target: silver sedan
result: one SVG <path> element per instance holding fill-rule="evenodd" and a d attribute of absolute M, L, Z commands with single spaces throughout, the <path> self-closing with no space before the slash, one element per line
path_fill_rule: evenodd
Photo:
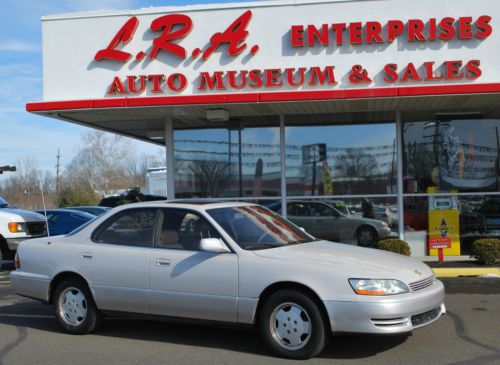
<path fill-rule="evenodd" d="M 350 332 L 381 334 L 406 333 L 435 321 L 445 312 L 443 284 L 434 277 L 430 268 L 421 262 L 399 255 L 377 250 L 338 244 L 314 238 L 277 214 L 261 206 L 243 203 L 176 202 L 140 203 L 118 207 L 65 236 L 39 238 L 21 243 L 16 256 L 16 271 L 12 272 L 11 279 L 19 294 L 53 304 L 58 321 L 67 332 L 81 334 L 96 330 L 105 317 L 118 313 L 125 313 L 206 320 L 254 326 L 258 328 L 265 343 L 277 355 L 289 358 L 310 358 L 320 353 L 327 343 L 331 333 Z"/>

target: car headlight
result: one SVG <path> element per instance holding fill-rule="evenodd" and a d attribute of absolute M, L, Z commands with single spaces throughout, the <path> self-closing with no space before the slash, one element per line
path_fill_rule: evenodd
<path fill-rule="evenodd" d="M 9 223 L 8 224 L 8 228 L 11 233 L 16 233 L 25 232 L 26 230 L 26 224 L 24 223 L 11 222 Z"/>
<path fill-rule="evenodd" d="M 388 279 L 349 279 L 349 282 L 355 293 L 361 295 L 381 296 L 388 295 L 393 295 L 407 293 L 409 292 L 409 288 L 403 283 L 401 281 Z"/>
<path fill-rule="evenodd" d="M 389 226 L 389 224 L 387 222 L 383 221 L 382 220 L 381 224 L 384 228 L 388 228 Z"/>

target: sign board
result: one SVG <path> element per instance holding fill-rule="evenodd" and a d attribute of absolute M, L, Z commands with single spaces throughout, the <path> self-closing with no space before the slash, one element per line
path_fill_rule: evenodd
<path fill-rule="evenodd" d="M 179 7 L 146 8 L 133 11 L 98 12 L 43 17 L 43 101 L 76 100 L 147 97 L 176 95 L 201 97 L 211 94 L 241 94 L 261 92 L 383 89 L 397 87 L 500 83 L 500 72 L 495 55 L 500 53 L 500 31 L 497 31 L 500 1 L 477 1 L 472 7 L 470 0 L 440 0 L 438 7 L 435 0 L 422 0 L 417 3 L 409 0 L 353 1 L 313 1 L 299 1 L 241 3 Z"/>
<path fill-rule="evenodd" d="M 434 238 L 430 238 L 429 241 L 429 248 L 432 249 L 438 249 L 451 248 L 451 241 L 450 237 L 436 237 Z"/>
<path fill-rule="evenodd" d="M 460 242 L 458 199 L 456 195 L 436 196 L 431 195 L 429 198 L 428 225 L 428 239 L 429 255 L 433 256 L 437 256 L 442 249 L 444 255 L 448 255 L 459 256 L 461 251 Z M 429 188 L 428 191 L 431 194 L 439 192 L 434 188 Z"/>

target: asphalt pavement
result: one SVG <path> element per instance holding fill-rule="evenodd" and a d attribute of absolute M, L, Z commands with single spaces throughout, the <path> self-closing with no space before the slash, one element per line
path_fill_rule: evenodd
<path fill-rule="evenodd" d="M 8 271 L 0 271 L 0 364 L 49 364 L 53 365 L 104 364 L 108 365 L 141 364 L 203 365 L 282 364 L 297 364 L 298 362 L 273 357 L 264 347 L 255 331 L 237 328 L 131 319 L 110 319 L 105 321 L 103 328 L 94 334 L 82 336 L 64 334 L 60 329 L 54 317 L 52 307 L 16 295 L 8 279 Z M 443 280 L 447 289 L 446 302 L 448 313 L 435 323 L 414 331 L 410 336 L 379 336 L 345 335 L 333 337 L 326 350 L 316 358 L 302 362 L 309 364 L 368 364 L 372 365 L 411 364 L 472 364 L 477 365 L 500 364 L 500 278 L 454 278 Z"/>

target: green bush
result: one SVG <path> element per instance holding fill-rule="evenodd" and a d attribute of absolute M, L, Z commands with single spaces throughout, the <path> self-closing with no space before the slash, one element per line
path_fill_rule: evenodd
<path fill-rule="evenodd" d="M 471 253 L 471 257 L 475 258 L 480 263 L 488 265 L 492 265 L 500 262 L 500 239 L 496 238 L 486 238 L 477 240 L 472 244 Z"/>
<path fill-rule="evenodd" d="M 91 188 L 75 186 L 71 187 L 69 186 L 62 189 L 59 194 L 58 201 L 58 206 L 61 208 L 72 206 L 84 206 L 88 205 L 92 206 L 97 204 L 99 202 L 99 198 Z"/>
<path fill-rule="evenodd" d="M 377 243 L 377 248 L 388 251 L 407 256 L 410 256 L 411 254 L 410 248 L 407 242 L 404 241 L 399 239 L 384 239 L 386 240 L 382 240 Z"/>

